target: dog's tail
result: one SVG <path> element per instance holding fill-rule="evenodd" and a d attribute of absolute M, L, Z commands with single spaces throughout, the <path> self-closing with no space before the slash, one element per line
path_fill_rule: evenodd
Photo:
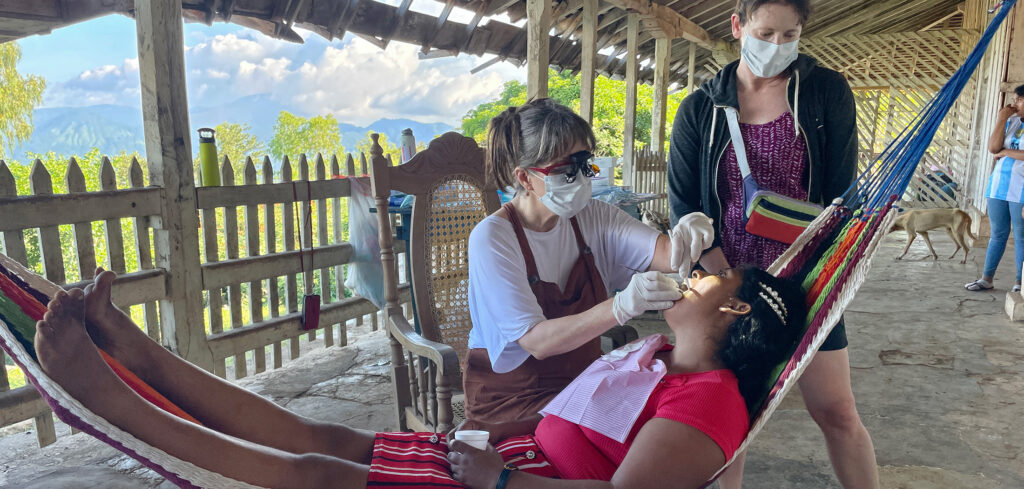
<path fill-rule="evenodd" d="M 963 216 L 962 225 L 964 229 L 964 233 L 968 236 L 973 240 L 978 240 L 977 236 L 972 233 L 972 220 L 969 214 L 961 210 L 956 211 Z"/>

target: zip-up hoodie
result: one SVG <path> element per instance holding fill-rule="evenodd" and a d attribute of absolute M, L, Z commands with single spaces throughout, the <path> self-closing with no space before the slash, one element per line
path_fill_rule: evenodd
<path fill-rule="evenodd" d="M 731 141 L 723 107 L 739 108 L 736 73 L 739 61 L 735 61 L 724 67 L 713 79 L 685 98 L 678 108 L 670 140 L 668 168 L 669 197 L 672 223 L 687 214 L 700 211 L 714 219 L 715 233 L 714 247 L 721 246 L 719 225 L 722 221 L 722 207 L 717 188 L 718 169 L 727 145 Z M 788 101 L 799 133 L 805 138 L 809 159 L 807 180 L 809 201 L 824 205 L 841 196 L 855 178 L 857 166 L 857 136 L 855 100 L 847 81 L 840 73 L 818 65 L 814 58 L 801 54 L 789 67 L 791 75 L 788 86 Z"/>

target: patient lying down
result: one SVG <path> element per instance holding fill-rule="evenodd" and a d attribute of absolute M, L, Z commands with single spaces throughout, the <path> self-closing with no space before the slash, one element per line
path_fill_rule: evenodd
<path fill-rule="evenodd" d="M 507 488 L 699 488 L 732 456 L 748 429 L 748 410 L 761 400 L 770 369 L 784 359 L 797 339 L 804 316 L 803 294 L 797 285 L 752 268 L 711 275 L 696 273 L 682 299 L 664 315 L 677 340 L 673 349 L 658 335 L 639 340 L 599 359 L 545 409 L 546 417 L 488 426 L 495 444 L 482 451 L 431 433 L 375 433 L 304 418 L 186 362 L 155 343 L 109 300 L 113 273 L 103 271 L 89 287 L 56 294 L 37 330 L 35 345 L 43 370 L 84 406 L 144 442 L 178 458 L 233 479 L 268 488 L 459 487 L 482 489 Z M 198 420 L 201 425 L 173 416 L 142 399 L 121 382 L 101 359 L 96 347 L 102 348 L 164 396 Z M 502 474 L 505 463 L 522 469 Z"/>

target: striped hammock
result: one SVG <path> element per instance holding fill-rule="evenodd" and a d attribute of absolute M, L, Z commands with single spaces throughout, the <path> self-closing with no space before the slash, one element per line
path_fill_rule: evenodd
<path fill-rule="evenodd" d="M 1016 0 L 1007 0 L 1001 7 L 964 63 L 917 117 L 858 178 L 844 196 L 825 209 L 768 270 L 775 275 L 801 281 L 807 293 L 808 311 L 805 334 L 788 361 L 777 368 L 759 411 L 753 414 L 751 429 L 736 455 L 741 453 L 763 427 L 786 394 L 794 385 L 836 323 L 867 275 L 875 248 L 896 217 L 891 206 L 908 186 L 918 164 L 943 119 L 975 70 L 992 38 Z M 107 420 L 89 411 L 42 371 L 37 361 L 33 346 L 35 323 L 45 311 L 45 304 L 59 288 L 0 253 L 0 344 L 63 422 L 93 436 L 132 457 L 180 487 L 191 488 L 232 488 L 249 489 L 257 487 L 201 468 L 144 443 Z M 106 354 L 104 358 L 118 376 L 143 397 L 168 412 L 196 422 Z"/>

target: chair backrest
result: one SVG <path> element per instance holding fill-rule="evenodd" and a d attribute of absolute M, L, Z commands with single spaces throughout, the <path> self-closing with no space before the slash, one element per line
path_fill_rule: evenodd
<path fill-rule="evenodd" d="M 390 166 L 382 156 L 375 141 L 371 154 L 371 175 L 379 213 L 382 201 L 393 189 L 414 196 L 408 252 L 412 278 L 412 289 L 421 336 L 427 339 L 446 344 L 456 350 L 460 359 L 464 358 L 471 322 L 468 303 L 468 242 L 470 233 L 475 225 L 500 207 L 496 185 L 485 169 L 483 150 L 471 139 L 450 131 L 432 141 L 428 147 L 400 166 Z M 391 311 L 393 297 L 397 302 L 397 270 L 392 266 L 395 280 L 384 280 L 388 291 L 388 306 Z M 390 236 L 390 219 L 379 214 L 383 239 L 385 227 Z M 381 240 L 382 255 L 386 260 L 385 240 L 390 246 L 390 237 Z"/>

